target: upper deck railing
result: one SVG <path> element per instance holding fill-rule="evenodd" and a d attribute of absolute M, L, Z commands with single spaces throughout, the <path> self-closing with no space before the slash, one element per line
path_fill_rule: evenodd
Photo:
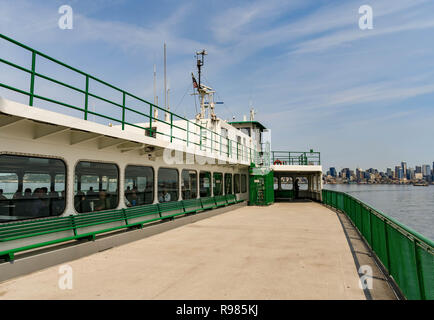
<path fill-rule="evenodd" d="M 320 165 L 320 152 L 315 152 L 311 150 L 309 152 L 291 151 L 272 151 L 271 153 L 272 163 L 275 165 Z"/>
<path fill-rule="evenodd" d="M 84 120 L 88 120 L 92 116 L 111 121 L 121 126 L 122 130 L 127 126 L 144 130 L 149 137 L 156 138 L 156 134 L 167 137 L 166 139 L 171 142 L 182 141 L 188 146 L 193 145 L 199 146 L 201 150 L 208 151 L 217 156 L 225 155 L 230 158 L 250 163 L 255 161 L 257 150 L 230 139 L 199 124 L 169 111 L 87 73 L 64 63 L 4 35 L 0 33 L 0 38 L 31 53 L 31 65 L 30 69 L 7 60 L 0 56 L 0 63 L 11 67 L 30 75 L 28 83 L 28 91 L 16 87 L 8 77 L 8 83 L 0 83 L 0 87 L 23 95 L 28 96 L 28 105 L 33 106 L 36 99 L 80 112 Z M 67 70 L 72 71 L 74 75 L 82 77 L 82 88 L 38 72 L 37 65 L 38 59 L 45 59 L 54 64 Z M 63 100 L 53 98 L 52 94 L 39 94 L 35 88 L 37 80 L 43 80 L 82 95 L 81 103 L 68 103 L 67 99 Z M 98 95 L 90 89 L 92 82 L 94 86 L 102 85 L 121 95 L 119 101 L 115 101 L 111 98 Z M 91 99 L 104 103 L 109 107 L 103 108 L 109 110 L 111 106 L 120 111 L 119 116 L 113 115 L 113 112 L 100 113 L 93 111 Z M 169 121 L 154 117 L 154 110 L 158 110 L 169 115 Z M 150 125 L 145 127 L 137 124 L 145 122 Z M 139 119 L 135 123 L 131 122 L 130 118 Z M 161 125 L 165 125 L 167 130 L 162 130 Z M 143 111 L 138 111 L 139 105 Z M 154 126 L 158 122 L 158 127 Z M 180 130 L 184 134 L 179 134 Z"/>

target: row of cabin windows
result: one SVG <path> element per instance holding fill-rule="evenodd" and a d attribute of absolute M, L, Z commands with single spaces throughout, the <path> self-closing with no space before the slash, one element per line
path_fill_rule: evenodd
<path fill-rule="evenodd" d="M 0 222 L 5 222 L 24 219 L 53 216 L 58 216 L 64 212 L 66 205 L 66 165 L 62 160 L 57 159 L 9 155 L 0 155 Z M 74 179 L 74 207 L 77 212 L 83 213 L 117 208 L 119 201 L 119 170 L 116 164 L 84 161 L 79 161 L 75 168 Z M 185 169 L 181 171 L 181 198 L 185 200 L 211 196 L 211 190 L 214 190 L 214 196 L 236 193 L 247 193 L 247 176 L 243 174 L 236 174 L 200 171 L 198 180 L 197 171 Z M 128 165 L 125 169 L 124 184 L 125 206 L 130 207 L 151 204 L 154 200 L 154 168 L 147 166 Z M 158 202 L 178 201 L 179 196 L 179 175 L 177 169 L 169 168 L 158 168 Z"/>

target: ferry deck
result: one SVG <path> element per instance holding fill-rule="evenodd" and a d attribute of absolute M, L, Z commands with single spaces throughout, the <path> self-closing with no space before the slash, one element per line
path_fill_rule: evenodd
<path fill-rule="evenodd" d="M 241 205 L 232 210 L 127 244 L 106 250 L 4 282 L 0 284 L 0 299 L 303 299 L 397 299 L 384 274 L 377 268 L 371 253 L 364 245 L 358 234 L 346 218 L 318 203 L 310 202 L 277 203 L 268 207 L 249 207 Z M 358 267 L 368 264 L 373 267 L 373 288 L 363 290 L 359 285 Z M 66 264 L 72 268 L 73 286 L 70 290 L 59 289 L 59 267 Z M 60 249 L 57 255 L 67 254 Z M 54 254 L 45 258 L 56 259 Z M 16 267 L 21 267 L 18 259 Z"/>
<path fill-rule="evenodd" d="M 0 38 L 30 53 L 31 69 L 2 58 L 0 62 L 30 76 L 29 89 L 17 88 L 14 83 L 0 83 L 0 299 L 404 299 L 434 299 L 434 243 L 350 195 L 322 189 L 322 170 L 319 152 L 272 151 L 266 128 L 251 115 L 249 120 L 230 122 L 218 118 L 214 112 L 213 90 L 198 83 L 196 87 L 201 98 L 201 113 L 189 120 L 0 34 Z M 39 70 L 40 57 L 83 77 L 84 89 L 55 79 Z M 59 284 L 64 266 L 73 273 L 73 289 L 65 289 Z M 36 85 L 43 79 L 59 87 L 49 96 Z M 93 89 L 100 85 L 117 93 L 105 96 Z M 81 97 L 69 101 L 70 95 L 63 95 L 61 89 L 72 90 Z"/>

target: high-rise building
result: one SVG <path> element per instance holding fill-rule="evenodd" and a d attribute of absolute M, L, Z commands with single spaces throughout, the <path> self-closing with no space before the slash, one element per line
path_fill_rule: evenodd
<path fill-rule="evenodd" d="M 403 177 L 406 178 L 407 178 L 407 163 L 405 162 L 401 162 L 401 166 L 403 171 Z"/>
<path fill-rule="evenodd" d="M 395 166 L 395 178 L 396 178 L 400 180 L 401 178 L 400 171 L 402 171 L 402 170 L 401 166 Z"/>
<path fill-rule="evenodd" d="M 392 178 L 393 178 L 393 173 L 391 168 L 387 168 L 386 173 L 387 177 Z"/>
<path fill-rule="evenodd" d="M 416 166 L 415 169 L 415 173 L 422 173 L 422 169 L 421 166 Z"/>
<path fill-rule="evenodd" d="M 425 177 L 431 176 L 431 174 L 430 165 L 423 165 L 422 168 L 422 175 Z"/>
<path fill-rule="evenodd" d="M 337 177 L 337 172 L 335 167 L 330 167 L 329 172 L 330 170 L 330 175 L 333 177 Z"/>
<path fill-rule="evenodd" d="M 415 170 L 412 168 L 408 168 L 407 171 L 407 179 L 411 180 L 415 179 Z"/>

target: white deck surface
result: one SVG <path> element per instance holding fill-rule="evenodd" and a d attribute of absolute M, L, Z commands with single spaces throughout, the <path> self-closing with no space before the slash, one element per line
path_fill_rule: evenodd
<path fill-rule="evenodd" d="M 245 207 L 153 236 L 67 263 L 73 269 L 73 290 L 59 290 L 59 265 L 0 284 L 0 299 L 288 299 L 366 299 L 358 284 L 359 279 L 350 249 L 336 213 L 319 204 L 313 203 L 277 203 L 269 207 Z"/>

